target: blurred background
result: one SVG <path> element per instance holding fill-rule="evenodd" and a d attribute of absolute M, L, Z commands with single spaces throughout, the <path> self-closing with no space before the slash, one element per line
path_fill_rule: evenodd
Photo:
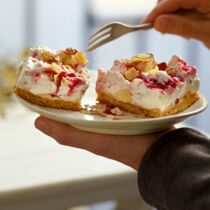
<path fill-rule="evenodd" d="M 46 46 L 53 49 L 58 49 L 70 47 L 78 49 L 85 52 L 87 47 L 88 37 L 101 26 L 112 21 L 120 21 L 134 25 L 139 23 L 152 9 L 156 5 L 156 0 L 0 0 L 0 13 L 1 15 L 0 22 L 1 27 L 0 40 L 0 108 L 2 115 L 4 110 L 4 102 L 12 101 L 11 94 L 11 88 L 14 81 L 15 73 L 17 64 L 21 58 L 21 53 L 30 46 L 35 45 Z M 209 64 L 210 56 L 210 51 L 200 43 L 194 40 L 187 40 L 176 36 L 168 35 L 162 35 L 154 30 L 131 33 L 117 40 L 99 48 L 92 52 L 87 54 L 90 63 L 89 68 L 95 70 L 99 68 L 108 69 L 112 66 L 114 60 L 120 58 L 128 58 L 138 53 L 150 52 L 154 54 L 157 61 L 168 61 L 173 54 L 177 54 L 191 65 L 197 66 L 198 72 L 201 82 L 200 91 L 210 100 L 209 82 L 210 74 Z M 204 131 L 210 133 L 209 121 L 210 111 L 210 107 L 204 112 L 186 122 Z M 107 209 L 112 207 L 108 207 L 103 204 L 99 209 Z M 92 206 L 91 209 L 98 209 L 99 207 Z"/>

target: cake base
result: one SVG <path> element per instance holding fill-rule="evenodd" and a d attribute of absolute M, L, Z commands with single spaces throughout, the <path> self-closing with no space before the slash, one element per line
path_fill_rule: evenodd
<path fill-rule="evenodd" d="M 160 117 L 172 115 L 176 114 L 183 111 L 189 107 L 197 101 L 200 97 L 198 92 L 194 93 L 188 92 L 188 93 L 179 99 L 179 103 L 175 105 L 173 104 L 172 104 L 163 112 L 162 112 L 158 109 L 145 109 L 141 107 L 133 105 L 129 103 L 125 103 L 117 100 L 103 93 L 97 93 L 97 100 L 103 103 L 110 104 L 111 104 L 122 109 L 122 110 L 136 114 L 143 114 L 147 117 Z"/>
<path fill-rule="evenodd" d="M 81 106 L 80 103 L 75 103 L 63 100 L 58 98 L 54 98 L 49 96 L 41 95 L 35 95 L 26 90 L 20 88 L 16 86 L 15 86 L 13 90 L 13 91 L 16 95 L 33 104 L 39 105 L 39 106 L 52 108 L 70 110 L 77 111 L 81 110 Z"/>

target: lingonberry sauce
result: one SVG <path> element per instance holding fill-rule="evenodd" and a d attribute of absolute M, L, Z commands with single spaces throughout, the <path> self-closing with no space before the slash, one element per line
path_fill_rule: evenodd
<path fill-rule="evenodd" d="M 152 78 L 148 79 L 144 77 L 141 75 L 138 77 L 141 78 L 144 82 L 147 87 L 153 89 L 159 89 L 166 90 L 170 88 L 176 88 L 177 84 L 180 81 L 175 77 L 170 78 L 167 82 L 163 82 L 159 83 L 156 79 Z"/>
<path fill-rule="evenodd" d="M 48 69 L 43 72 L 45 73 L 49 76 L 58 74 L 57 73 L 57 72 L 51 69 Z"/>
<path fill-rule="evenodd" d="M 68 95 L 69 97 L 72 93 L 72 91 L 74 88 L 75 87 L 86 83 L 79 78 L 76 78 L 76 77 L 75 73 L 68 73 L 67 71 L 63 71 L 58 74 L 56 83 L 57 87 L 55 95 L 56 94 L 58 94 L 61 84 L 62 78 L 66 78 L 68 80 L 72 82 L 73 83 L 68 85 L 69 89 Z"/>
<path fill-rule="evenodd" d="M 116 115 L 111 112 L 111 109 L 115 108 L 115 106 L 111 104 L 106 104 L 106 109 L 104 111 L 105 114 L 107 114 Z"/>
<path fill-rule="evenodd" d="M 36 52 L 33 52 L 32 57 L 34 58 L 38 57 L 38 52 L 34 51 Z"/>
<path fill-rule="evenodd" d="M 166 70 L 167 66 L 168 65 L 164 62 L 158 64 L 159 70 L 164 71 Z"/>
<path fill-rule="evenodd" d="M 69 64 L 69 65 L 72 69 L 77 70 L 79 64 L 74 64 L 76 65 Z"/>
<path fill-rule="evenodd" d="M 179 99 L 177 98 L 175 102 L 176 106 L 179 102 Z"/>
<path fill-rule="evenodd" d="M 69 87 L 68 97 L 69 96 L 71 95 L 73 90 L 74 90 L 74 88 L 79 86 L 85 84 L 84 81 L 83 81 L 78 78 L 66 78 L 70 81 L 72 81 L 72 84 L 67 86 Z"/>

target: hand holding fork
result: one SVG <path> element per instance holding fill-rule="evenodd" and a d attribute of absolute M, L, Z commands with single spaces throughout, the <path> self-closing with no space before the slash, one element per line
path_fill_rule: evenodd
<path fill-rule="evenodd" d="M 145 23 L 145 20 L 143 24 L 135 26 L 127 25 L 122 23 L 116 22 L 111 23 L 104 26 L 94 33 L 89 39 L 88 48 L 87 51 L 91 51 L 101 46 L 102 45 L 107 43 L 118 38 L 123 35 L 134 31 L 143 30 L 147 30 L 153 28 L 154 24 L 155 23 Z M 186 18 L 193 22 L 193 21 L 200 20 L 206 20 L 206 18 L 205 14 L 195 9 L 179 9 L 178 11 L 174 11 L 171 15 L 174 16 L 174 15 L 178 17 L 179 19 L 182 18 Z M 163 9 L 159 5 L 160 9 L 158 11 L 158 5 L 150 14 L 146 19 L 146 21 L 148 20 L 154 22 L 155 22 L 154 18 L 156 13 L 159 14 L 161 9 Z M 192 36 L 188 38 L 195 38 L 202 41 L 199 37 L 193 37 L 193 34 Z M 176 26 L 175 23 L 169 27 L 173 27 L 172 28 Z M 187 37 L 182 34 L 177 34 L 185 37 Z M 174 34 L 176 34 L 175 31 Z M 150 18 L 152 17 L 153 19 Z"/>

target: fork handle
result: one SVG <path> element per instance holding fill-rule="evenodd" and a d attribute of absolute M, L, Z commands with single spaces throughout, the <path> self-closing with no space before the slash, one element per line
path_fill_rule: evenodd
<path fill-rule="evenodd" d="M 133 25 L 131 29 L 134 31 L 141 30 L 147 30 L 153 28 L 153 23 L 145 23 L 147 24 L 143 24 L 134 26 Z"/>

